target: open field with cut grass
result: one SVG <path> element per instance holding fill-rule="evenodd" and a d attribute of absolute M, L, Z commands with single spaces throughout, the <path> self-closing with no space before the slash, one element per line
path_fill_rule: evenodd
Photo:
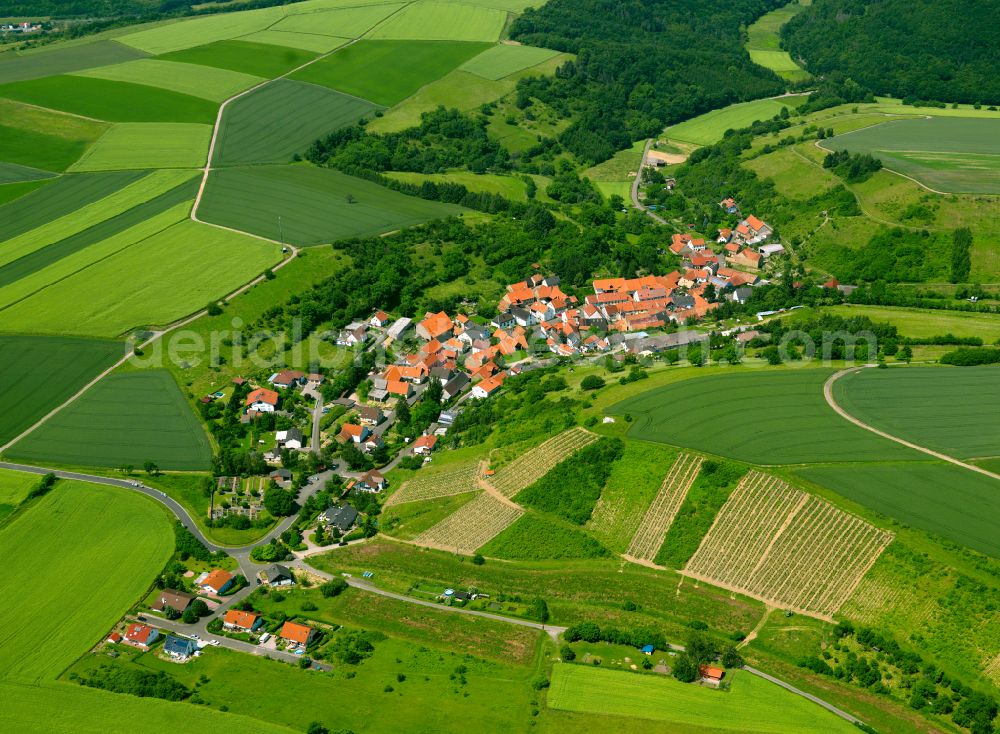
<path fill-rule="evenodd" d="M 877 322 L 887 322 L 897 326 L 901 335 L 913 338 L 924 338 L 952 334 L 958 337 L 981 337 L 986 345 L 1000 341 L 1000 315 L 983 313 L 965 313 L 926 309 L 844 304 L 823 309 L 829 312 L 845 317 L 866 316 Z"/>
<path fill-rule="evenodd" d="M 890 434 L 959 458 L 990 457 L 1000 453 L 1000 368 L 994 366 L 978 367 L 897 367 L 887 370 L 863 370 L 845 375 L 834 384 L 834 397 L 843 409 L 853 416 Z"/>
<path fill-rule="evenodd" d="M 189 48 L 218 41 L 231 39 L 265 29 L 282 18 L 285 12 L 280 6 L 247 11 L 205 16 L 187 19 L 174 23 L 157 26 L 127 34 L 118 38 L 119 42 L 150 54 L 157 55 Z"/>
<path fill-rule="evenodd" d="M 754 463 L 771 464 L 830 461 L 894 460 L 919 459 L 922 455 L 855 426 L 836 415 L 823 399 L 822 386 L 833 370 L 809 368 L 779 372 L 759 372 L 736 370 L 681 382 L 641 394 L 612 406 L 611 410 L 618 415 L 629 413 L 636 418 L 628 432 L 631 437 L 688 447 Z M 705 394 L 725 395 L 732 399 L 751 399 L 759 407 L 734 413 L 728 400 L 705 403 Z M 676 415 L 689 416 L 686 421 L 676 421 Z"/>
<path fill-rule="evenodd" d="M 19 595 L 17 604 L 4 605 L 0 612 L 0 680 L 27 683 L 54 678 L 84 651 L 99 640 L 113 622 L 147 589 L 173 551 L 173 530 L 166 514 L 157 510 L 152 500 L 123 490 L 76 482 L 60 481 L 50 493 L 0 531 L 0 550 L 7 558 L 23 558 L 30 553 L 31 562 L 12 564 L 7 572 L 12 588 L 35 589 L 36 593 Z M 66 613 L 65 598 L 87 598 L 72 614 Z M 92 594 L 94 578 L 101 578 L 101 593 Z M 36 625 L 45 628 L 46 635 L 31 634 Z M 58 589 L 58 594 L 44 591 Z"/>
<path fill-rule="evenodd" d="M 435 81 L 487 48 L 488 44 L 456 41 L 418 41 L 362 40 L 293 74 L 292 78 L 320 85 L 356 96 L 387 107 L 398 103 L 429 83 Z"/>
<path fill-rule="evenodd" d="M 128 464 L 140 468 L 145 461 L 154 461 L 163 470 L 202 470 L 208 468 L 211 457 L 211 449 L 205 433 L 170 374 L 165 370 L 145 370 L 109 375 L 69 406 L 12 447 L 8 453 L 13 457 L 36 463 L 51 461 L 70 465 L 118 467 Z"/>
<path fill-rule="evenodd" d="M 386 172 L 386 176 L 393 179 L 419 185 L 426 181 L 431 181 L 437 183 L 457 183 L 465 186 L 468 190 L 495 193 L 516 201 L 527 201 L 526 184 L 522 179 L 511 176 L 496 174 L 477 174 L 467 171 L 456 171 L 438 174 L 428 174 L 400 171 L 398 172 Z M 539 189 L 543 189 L 547 179 L 535 176 Z"/>
<path fill-rule="evenodd" d="M 709 112 L 668 128 L 666 132 L 668 138 L 699 145 L 709 145 L 722 139 L 724 132 L 728 129 L 737 129 L 749 126 L 753 121 L 770 119 L 785 107 L 790 106 L 788 102 L 774 99 L 763 99 L 750 102 L 733 104 L 727 107 Z"/>
<path fill-rule="evenodd" d="M 213 159 L 214 166 L 266 163 L 289 163 L 295 154 L 304 152 L 313 141 L 335 130 L 355 123 L 375 111 L 376 105 L 312 84 L 280 79 L 234 101 L 226 108 L 220 127 Z"/>
<path fill-rule="evenodd" d="M 89 171 L 135 169 L 194 168 L 204 165 L 212 132 L 211 125 L 184 123 L 120 123 L 113 126 L 71 167 L 71 171 Z"/>
<path fill-rule="evenodd" d="M 529 68 L 559 55 L 560 52 L 548 49 L 519 45 L 500 44 L 490 48 L 466 62 L 460 68 L 464 71 L 475 74 L 487 79 L 497 80 L 519 71 Z"/>
<path fill-rule="evenodd" d="M 239 40 L 224 40 L 162 55 L 159 59 L 164 60 L 201 65 L 240 72 L 265 78 L 274 78 L 314 58 L 318 54 L 307 50 Z"/>
<path fill-rule="evenodd" d="M 808 701 L 792 694 L 769 682 L 742 671 L 727 672 L 732 686 L 728 693 L 677 681 L 666 676 L 646 675 L 573 664 L 556 664 L 553 669 L 552 684 L 547 696 L 548 706 L 556 709 L 666 721 L 679 726 L 691 725 L 708 727 L 711 731 L 728 730 L 749 733 L 789 734 L 808 731 L 814 734 L 846 734 L 857 730 L 852 725 Z"/>
<path fill-rule="evenodd" d="M 39 480 L 38 476 L 22 472 L 0 469 L 0 521 L 12 513 L 20 502 L 24 500 L 31 489 L 37 485 Z"/>
<path fill-rule="evenodd" d="M 192 177 L 193 172 L 182 170 L 163 170 L 129 177 L 119 176 L 109 179 L 95 179 L 79 180 L 80 187 L 49 188 L 38 193 L 55 196 L 62 194 L 69 198 L 69 206 L 83 199 L 80 189 L 90 186 L 103 196 L 75 209 L 67 207 L 66 213 L 62 213 L 62 199 L 56 201 L 56 209 L 47 211 L 37 206 L 24 206 L 32 222 L 39 225 L 6 239 L 0 254 L 0 265 L 4 265 L 126 212 L 136 206 L 164 194 Z M 11 205 L 10 209 L 21 209 L 20 204 L 37 204 L 41 202 L 28 201 L 30 197 Z M 116 190 L 111 185 L 126 183 Z M 6 208 L 0 210 L 0 217 L 5 213 Z M 46 196 L 41 196 L 42 201 L 51 198 Z"/>
<path fill-rule="evenodd" d="M 906 525 L 933 533 L 953 542 L 995 557 L 1000 557 L 1000 481 L 953 465 L 925 463 L 861 464 L 846 466 L 815 466 L 796 469 L 795 474 Z"/>
<path fill-rule="evenodd" d="M 276 240 L 283 236 L 285 241 L 300 245 L 327 243 L 346 237 L 372 235 L 459 213 L 462 208 L 406 196 L 369 182 L 331 170 L 304 166 L 262 166 L 217 170 L 210 177 L 199 212 L 202 220 L 237 228 Z M 354 197 L 354 203 L 347 203 L 347 195 Z M 281 229 L 277 221 L 280 215 L 282 219 Z"/>
<path fill-rule="evenodd" d="M 147 85 L 213 101 L 220 102 L 243 90 L 254 86 L 264 81 L 262 77 L 204 65 L 167 61 L 159 59 L 140 59 L 133 61 L 76 72 L 74 75 Z"/>
<path fill-rule="evenodd" d="M 350 39 L 324 35 L 290 32 L 268 29 L 240 37 L 239 41 L 257 44 L 264 44 L 309 52 L 313 54 L 320 54 L 327 53 L 347 43 Z"/>
<path fill-rule="evenodd" d="M 507 20 L 507 12 L 489 7 L 429 1 L 411 4 L 374 30 L 370 37 L 382 39 L 473 41 L 493 42 L 498 40 Z"/>
<path fill-rule="evenodd" d="M 247 282 L 281 259 L 280 249 L 277 245 L 244 235 L 184 219 L 108 258 L 86 268 L 4 311 L 4 328 L 15 331 L 32 330 L 41 333 L 69 333 L 104 336 L 121 334 L 136 326 L 164 325 L 201 309 L 212 299 L 219 298 Z M 171 267 L 164 272 L 152 265 L 169 261 Z"/>
<path fill-rule="evenodd" d="M 0 84 L 62 74 L 94 67 L 119 63 L 144 57 L 146 53 L 122 44 L 111 41 L 98 40 L 79 45 L 45 49 L 43 53 L 19 54 L 4 54 L 0 61 Z"/>
<path fill-rule="evenodd" d="M 99 138 L 109 128 L 106 123 L 86 119 L 5 99 L 0 100 L 0 161 L 53 171 L 63 171 L 83 154 L 87 147 Z"/>
<path fill-rule="evenodd" d="M 0 387 L 4 394 L 22 397 L 0 415 L 0 443 L 6 443 L 72 395 L 90 380 L 126 353 L 125 345 L 119 342 L 62 337 L 0 336 Z"/>
<path fill-rule="evenodd" d="M 819 168 L 802 159 L 792 148 L 781 148 L 772 153 L 754 158 L 744 163 L 746 167 L 756 172 L 760 177 L 773 179 L 776 189 L 781 195 L 796 199 L 806 199 L 823 193 L 842 183 L 838 177 L 827 170 Z"/>
<path fill-rule="evenodd" d="M 787 81 L 795 82 L 808 79 L 811 75 L 797 64 L 786 51 L 781 50 L 779 32 L 781 27 L 802 10 L 812 0 L 794 1 L 765 14 L 747 28 L 748 40 L 745 46 L 753 62 L 770 69 Z"/>
<path fill-rule="evenodd" d="M 100 120 L 115 122 L 182 122 L 213 123 L 216 115 L 216 105 L 208 100 L 144 85 L 76 76 L 55 76 L 0 86 L 0 97 L 11 99 Z"/>
<path fill-rule="evenodd" d="M 530 512 L 525 514 L 478 550 L 486 557 L 511 560 L 578 559 L 597 558 L 610 554 L 600 543 L 578 527 L 550 516 Z"/>
<path fill-rule="evenodd" d="M 975 193 L 1000 193 L 1000 119 L 984 119 L 945 117 L 932 117 L 890 121 L 823 141 L 821 146 L 828 150 L 847 150 L 853 153 L 869 153 L 881 159 L 887 168 L 912 177 L 928 187 L 939 191 Z"/>

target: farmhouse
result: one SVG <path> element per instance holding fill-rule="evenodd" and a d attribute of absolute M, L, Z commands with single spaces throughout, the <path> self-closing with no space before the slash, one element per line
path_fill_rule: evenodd
<path fill-rule="evenodd" d="M 762 263 L 763 257 L 760 253 L 747 248 L 736 254 L 729 256 L 726 260 L 731 264 L 754 269 L 758 269 Z"/>
<path fill-rule="evenodd" d="M 159 631 L 154 628 L 147 625 L 136 623 L 131 623 L 127 629 L 124 636 L 124 642 L 140 649 L 146 650 L 159 637 Z"/>
<path fill-rule="evenodd" d="M 219 569 L 215 569 L 197 580 L 197 585 L 204 591 L 211 594 L 220 595 L 224 593 L 232 587 L 235 580 L 235 576 L 229 572 Z"/>
<path fill-rule="evenodd" d="M 752 215 L 750 215 L 738 224 L 733 234 L 733 238 L 737 243 L 745 245 L 753 245 L 765 240 L 773 234 L 773 230 L 767 223 Z"/>
<path fill-rule="evenodd" d="M 385 311 L 377 310 L 369 320 L 369 325 L 375 328 L 383 328 L 389 324 L 392 318 Z"/>
<path fill-rule="evenodd" d="M 262 618 L 254 612 L 231 609 L 226 612 L 223 621 L 223 626 L 226 630 L 249 633 L 255 630 L 264 623 Z"/>
<path fill-rule="evenodd" d="M 196 597 L 185 592 L 171 589 L 164 589 L 160 593 L 155 602 L 151 605 L 150 609 L 155 612 L 164 612 L 168 607 L 178 612 L 184 612 Z"/>
<path fill-rule="evenodd" d="M 247 396 L 245 401 L 245 405 L 249 411 L 255 411 L 259 413 L 271 413 L 275 411 L 279 400 L 279 395 L 277 392 L 263 388 L 259 388 L 250 392 Z"/>
<path fill-rule="evenodd" d="M 413 446 L 413 453 L 420 455 L 428 455 L 433 452 L 437 442 L 437 436 L 431 435 L 423 435 L 414 441 Z"/>
<path fill-rule="evenodd" d="M 279 634 L 280 638 L 296 646 L 307 647 L 312 641 L 317 634 L 316 630 L 307 626 L 288 621 L 289 622 L 285 622 Z"/>
<path fill-rule="evenodd" d="M 168 635 L 165 640 L 163 648 L 164 653 L 174 660 L 183 661 L 194 655 L 197 649 L 197 644 L 195 640 L 172 635 Z"/>
<path fill-rule="evenodd" d="M 702 665 L 699 668 L 699 674 L 702 681 L 710 685 L 718 686 L 724 677 L 725 673 L 723 669 L 714 666 Z"/>

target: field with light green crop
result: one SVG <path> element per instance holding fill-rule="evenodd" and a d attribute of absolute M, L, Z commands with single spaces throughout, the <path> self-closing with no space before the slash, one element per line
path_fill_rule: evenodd
<path fill-rule="evenodd" d="M 24 500 L 30 490 L 39 483 L 40 475 L 4 469 L 0 469 L 0 521 L 12 513 L 20 502 Z"/>
<path fill-rule="evenodd" d="M 282 18 L 285 11 L 277 6 L 242 12 L 224 13 L 181 20 L 181 21 L 152 27 L 127 34 L 118 38 L 119 42 L 150 54 L 158 55 L 237 37 L 265 29 Z"/>
<path fill-rule="evenodd" d="M 67 44 L 57 48 L 46 48 L 42 53 L 4 54 L 0 60 L 0 84 L 68 73 L 84 69 L 113 64 L 144 57 L 145 53 L 114 41 L 97 40 L 75 45 Z"/>
<path fill-rule="evenodd" d="M 558 55 L 560 52 L 547 49 L 528 46 L 500 44 L 492 47 L 468 61 L 459 68 L 463 70 L 491 80 L 497 80 L 519 71 L 532 67 Z"/>
<path fill-rule="evenodd" d="M 813 734 L 846 734 L 857 731 L 854 726 L 818 706 L 775 685 L 743 671 L 730 671 L 727 675 L 732 688 L 728 692 L 682 683 L 666 676 L 646 675 L 573 664 L 556 664 L 553 669 L 551 686 L 547 695 L 548 706 L 556 709 L 672 722 L 678 726 L 700 726 L 713 730 L 729 730 L 747 733 L 790 734 L 807 731 Z"/>
<path fill-rule="evenodd" d="M 213 123 L 216 115 L 216 104 L 202 98 L 145 85 L 86 77 L 65 75 L 10 83 L 0 86 L 0 97 L 96 119 L 114 122 L 182 122 Z"/>
<path fill-rule="evenodd" d="M 165 370 L 143 370 L 110 375 L 10 449 L 8 456 L 30 462 L 55 462 L 65 464 L 116 468 L 128 464 L 138 468 L 149 460 L 166 470 L 202 470 L 208 468 L 212 453 L 207 437 L 170 373 Z"/>
<path fill-rule="evenodd" d="M 0 161 L 48 171 L 62 171 L 78 160 L 85 150 L 107 130 L 108 124 L 97 121 L 85 119 L 0 98 Z"/>
<path fill-rule="evenodd" d="M 753 62 L 770 69 L 784 79 L 795 82 L 810 78 L 810 74 L 797 64 L 786 51 L 781 50 L 779 32 L 781 27 L 802 10 L 806 5 L 810 4 L 810 0 L 799 1 L 795 0 L 762 16 L 747 28 L 748 41 L 745 46 Z"/>
<path fill-rule="evenodd" d="M 330 242 L 347 237 L 371 235 L 459 213 L 462 208 L 403 195 L 376 184 L 331 170 L 301 166 L 259 166 L 255 167 L 221 169 L 210 175 L 198 216 L 205 221 L 243 229 L 258 235 L 299 245 L 310 245 Z"/>
<path fill-rule="evenodd" d="M 212 132 L 211 125 L 184 123 L 120 123 L 113 126 L 72 166 L 71 171 L 84 171 L 138 169 L 195 168 L 204 165 Z"/>
<path fill-rule="evenodd" d="M 224 40 L 161 55 L 160 59 L 164 60 L 201 65 L 234 71 L 266 78 L 273 78 L 305 63 L 316 56 L 315 52 L 241 40 Z"/>
<path fill-rule="evenodd" d="M 210 301 L 238 288 L 281 260 L 280 249 L 277 245 L 238 233 L 209 226 L 183 218 L 186 205 L 180 205 L 182 220 L 110 256 L 3 310 L 3 328 L 8 330 L 104 336 L 118 335 L 138 326 L 167 324 L 201 309 Z M 170 263 L 169 269 L 158 269 L 158 263 Z"/>
<path fill-rule="evenodd" d="M 331 36 L 343 39 L 359 37 L 381 21 L 405 7 L 406 3 L 384 3 L 337 8 L 290 15 L 271 26 L 269 30 L 288 33 Z"/>
<path fill-rule="evenodd" d="M 788 105 L 783 101 L 772 99 L 763 99 L 750 102 L 733 104 L 727 107 L 709 112 L 668 128 L 666 134 L 671 139 L 702 145 L 709 145 L 721 140 L 726 130 L 746 127 L 755 121 L 770 119 Z"/>
<path fill-rule="evenodd" d="M 0 531 L 0 551 L 8 558 L 26 559 L 7 568 L 8 583 L 28 593 L 19 594 L 18 603 L 0 607 L 0 678 L 7 682 L 29 683 L 53 678 L 106 633 L 111 623 L 147 589 L 174 549 L 170 520 L 147 498 L 123 490 L 78 482 L 60 481 L 51 492 Z M 67 614 L 66 599 L 87 599 Z M 100 594 L 93 593 L 95 579 L 100 579 Z M 35 633 L 40 627 L 46 631 L 44 635 Z"/>
<path fill-rule="evenodd" d="M 282 47 L 287 50 L 299 50 L 319 54 L 327 53 L 349 42 L 350 39 L 331 36 L 327 35 L 290 32 L 269 29 L 239 37 L 239 41 L 265 45 L 270 45 L 275 48 Z"/>
<path fill-rule="evenodd" d="M 632 437 L 692 448 L 758 464 L 919 459 L 922 455 L 851 424 L 836 414 L 824 401 L 822 388 L 833 369 L 801 369 L 777 372 L 730 371 L 694 380 L 687 380 L 643 393 L 619 403 L 610 409 L 616 415 L 630 414 L 635 419 L 628 433 Z M 705 395 L 721 396 L 718 400 L 705 401 Z"/>
<path fill-rule="evenodd" d="M 866 316 L 877 322 L 887 322 L 896 326 L 901 335 L 912 338 L 927 338 L 950 334 L 960 337 L 981 337 L 986 345 L 1000 341 L 1000 314 L 965 312 L 911 308 L 846 304 L 827 308 L 823 310 L 845 317 Z"/>
<path fill-rule="evenodd" d="M 374 104 L 313 84 L 280 79 L 236 100 L 226 108 L 219 130 L 213 161 L 215 166 L 266 163 L 289 163 L 295 154 L 303 152 L 314 140 L 335 130 L 352 124 L 374 112 L 376 108 Z"/>
<path fill-rule="evenodd" d="M 221 102 L 229 97 L 264 81 L 261 77 L 209 66 L 153 59 L 140 59 L 133 61 L 76 72 L 75 75 L 148 85 L 217 102 Z"/>
<path fill-rule="evenodd" d="M 498 40 L 506 22 L 507 12 L 490 7 L 426 1 L 410 4 L 373 31 L 371 38 L 412 40 L 492 41 Z"/>
<path fill-rule="evenodd" d="M 488 44 L 464 42 L 363 40 L 345 48 L 293 74 L 292 78 L 325 86 L 386 106 L 391 106 L 403 100 L 425 85 L 438 79 L 456 67 L 488 48 Z"/>

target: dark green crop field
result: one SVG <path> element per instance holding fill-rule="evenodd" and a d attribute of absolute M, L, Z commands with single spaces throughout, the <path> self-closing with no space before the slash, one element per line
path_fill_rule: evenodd
<path fill-rule="evenodd" d="M 40 79 L 16 82 L 0 86 L 0 97 L 11 99 L 92 118 L 114 122 L 181 122 L 214 123 L 218 106 L 209 100 L 144 85 L 78 76 L 54 76 Z"/>
<path fill-rule="evenodd" d="M 164 369 L 109 375 L 69 406 L 11 448 L 10 457 L 31 462 L 51 462 L 88 466 L 119 467 L 127 463 L 140 468 L 147 461 L 154 461 L 162 469 L 185 470 L 201 470 L 209 468 L 212 453 L 207 437 L 170 373 Z"/>
<path fill-rule="evenodd" d="M 145 57 L 149 54 L 113 41 L 95 41 L 83 45 L 46 49 L 44 53 L 33 53 L 17 55 L 12 53 L 4 54 L 0 63 L 0 84 L 38 78 L 123 62 Z"/>
<path fill-rule="evenodd" d="M 5 443 L 27 428 L 69 397 L 125 353 L 125 345 L 119 342 L 63 337 L 1 336 L 0 341 L 0 391 L 9 401 L 6 408 L 0 415 L 0 443 Z"/>
<path fill-rule="evenodd" d="M 289 163 L 295 154 L 303 152 L 316 139 L 335 130 L 352 124 L 374 112 L 376 105 L 316 85 L 279 79 L 236 100 L 226 108 L 221 124 L 213 161 L 214 165 L 238 165 L 264 163 Z"/>
<path fill-rule="evenodd" d="M 283 236 L 284 241 L 299 245 L 327 243 L 348 237 L 377 234 L 462 212 L 460 207 L 428 201 L 404 195 L 370 182 L 327 169 L 303 166 L 263 166 L 219 169 L 210 175 L 198 214 L 201 220 L 239 229 L 276 240 Z"/>
<path fill-rule="evenodd" d="M 934 533 L 954 542 L 996 557 L 1000 557 L 1000 481 L 954 465 L 926 463 L 810 467 L 796 470 L 796 474 L 910 526 Z"/>
<path fill-rule="evenodd" d="M 317 54 L 305 50 L 273 45 L 234 40 L 226 40 L 169 53 L 156 57 L 165 60 L 198 64 L 252 74 L 266 78 L 274 78 L 315 58 Z"/>
<path fill-rule="evenodd" d="M 0 185 L 4 185 L 12 183 L 20 183 L 40 180 L 50 178 L 57 175 L 51 172 L 7 162 L 0 162 Z M 3 126 L 0 126 L 0 135 L 3 135 Z"/>
<path fill-rule="evenodd" d="M 834 397 L 842 408 L 855 417 L 881 430 L 912 442 L 959 458 L 992 457 L 1000 455 L 1000 368 L 993 366 L 984 367 L 898 368 L 887 370 L 867 369 L 845 375 L 834 384 Z"/>
<path fill-rule="evenodd" d="M 758 464 L 769 464 L 918 459 L 921 455 L 851 424 L 836 414 L 825 402 L 821 388 L 833 370 L 819 369 L 758 372 L 739 370 L 681 382 L 635 396 L 612 407 L 616 415 L 630 414 L 635 418 L 629 436 L 692 448 Z"/>
<path fill-rule="evenodd" d="M 492 44 L 454 41 L 398 41 L 364 40 L 347 47 L 293 74 L 293 78 L 329 87 L 390 107 L 408 97 L 423 86 L 438 79 L 488 48 Z"/>

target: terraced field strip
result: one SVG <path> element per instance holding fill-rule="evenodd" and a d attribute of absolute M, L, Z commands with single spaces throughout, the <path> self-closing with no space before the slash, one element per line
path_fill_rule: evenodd
<path fill-rule="evenodd" d="M 504 502 L 489 493 L 484 493 L 415 538 L 413 542 L 423 546 L 470 555 L 502 532 L 522 516 L 524 511 L 512 503 Z"/>
<path fill-rule="evenodd" d="M 817 498 L 800 491 L 772 476 L 750 471 L 724 506 L 682 574 L 755 597 L 773 606 L 793 609 L 801 613 L 828 619 L 844 604 L 893 537 L 892 533 L 884 531 Z"/>
<path fill-rule="evenodd" d="M 643 519 L 627 552 L 628 557 L 652 562 L 663 543 L 665 536 L 671 525 L 691 486 L 697 477 L 703 460 L 695 455 L 683 453 L 678 457 L 665 478 L 657 495 Z"/>
<path fill-rule="evenodd" d="M 499 493 L 507 497 L 512 497 L 542 477 L 563 460 L 584 447 L 598 440 L 598 436 L 580 427 L 574 427 L 557 435 L 519 457 L 498 471 L 490 483 Z"/>
<path fill-rule="evenodd" d="M 478 463 L 452 467 L 443 471 L 418 476 L 404 483 L 397 492 L 393 494 L 383 507 L 444 497 L 480 490 L 478 480 L 482 473 L 482 466 Z"/>

